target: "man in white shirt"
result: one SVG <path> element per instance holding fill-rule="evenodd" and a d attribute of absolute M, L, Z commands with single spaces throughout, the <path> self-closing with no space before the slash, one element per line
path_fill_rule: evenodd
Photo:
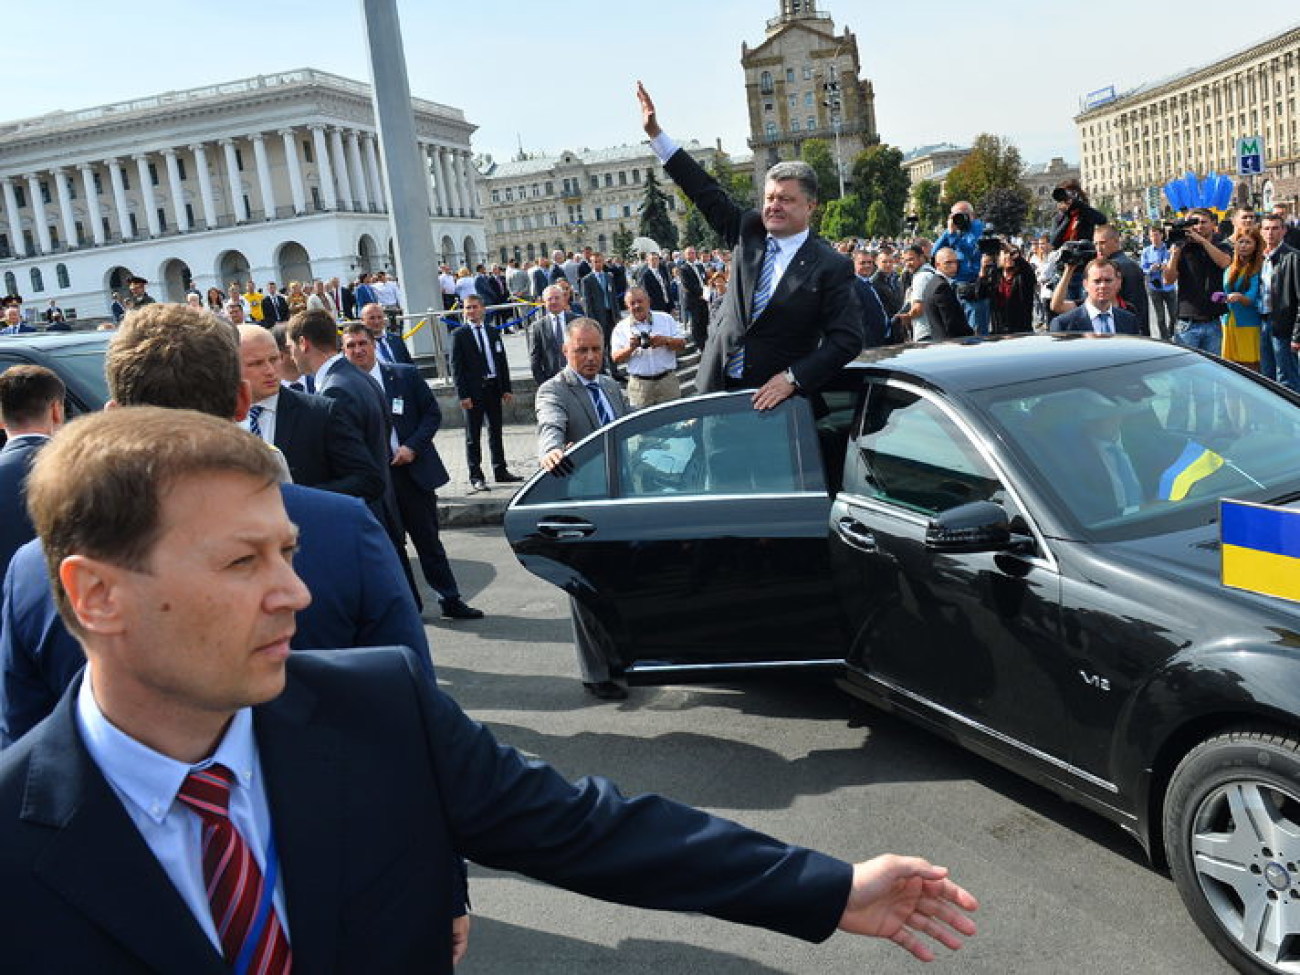
<path fill-rule="evenodd" d="M 677 399 L 681 394 L 677 372 L 677 354 L 685 348 L 685 339 L 679 324 L 667 313 L 651 310 L 649 297 L 644 288 L 632 287 L 626 293 L 625 302 L 629 314 L 614 328 L 612 342 L 612 358 L 615 365 L 625 366 L 628 372 L 627 398 L 634 408 L 642 408 Z"/>
<path fill-rule="evenodd" d="M 903 250 L 902 259 L 905 269 L 910 273 L 910 283 L 904 301 L 904 308 L 894 318 L 900 325 L 894 332 L 901 336 L 910 336 L 911 341 L 925 341 L 931 337 L 931 326 L 925 313 L 924 296 L 935 270 L 926 262 L 923 250 L 919 245 L 913 244 Z"/>

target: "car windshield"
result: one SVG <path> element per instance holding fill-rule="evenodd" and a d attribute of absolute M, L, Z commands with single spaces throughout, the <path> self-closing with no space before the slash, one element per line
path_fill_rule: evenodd
<path fill-rule="evenodd" d="M 109 399 L 104 368 L 105 351 L 103 347 L 70 347 L 65 349 L 51 350 L 50 357 L 59 361 L 56 369 L 63 377 L 69 387 L 82 391 L 89 401 L 84 404 L 89 409 L 98 409 Z"/>
<path fill-rule="evenodd" d="M 1300 408 L 1270 387 L 1206 358 L 1180 356 L 984 390 L 975 396 L 1013 450 L 1020 454 L 1039 488 L 1057 496 L 1062 517 L 1098 540 L 1140 537 L 1214 522 L 1220 497 L 1273 503 L 1300 493 Z"/>

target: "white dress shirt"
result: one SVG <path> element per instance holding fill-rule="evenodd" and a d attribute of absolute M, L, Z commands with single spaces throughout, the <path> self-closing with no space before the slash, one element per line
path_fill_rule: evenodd
<path fill-rule="evenodd" d="M 611 338 L 612 352 L 619 352 L 632 345 L 633 351 L 626 364 L 629 375 L 643 377 L 654 376 L 677 369 L 677 353 L 665 346 L 645 348 L 632 344 L 637 332 L 647 331 L 652 335 L 661 335 L 670 338 L 684 338 L 680 326 L 671 316 L 663 312 L 651 311 L 649 322 L 637 322 L 630 315 L 622 319 L 614 328 Z"/>
<path fill-rule="evenodd" d="M 274 444 L 279 393 L 275 393 L 252 405 L 263 408 L 258 420 L 259 429 L 263 440 L 270 444 Z M 242 429 L 251 430 L 251 420 L 247 417 L 237 423 Z"/>
<path fill-rule="evenodd" d="M 188 908 L 220 954 L 222 947 L 212 918 L 202 866 L 202 821 L 197 813 L 175 799 L 189 772 L 220 763 L 234 774 L 228 814 L 265 875 L 271 830 L 270 811 L 254 735 L 251 708 L 238 710 L 210 758 L 191 766 L 163 755 L 122 732 L 104 716 L 95 699 L 92 687 L 93 668 L 87 667 L 76 703 L 76 723 L 87 749 Z M 289 935 L 283 892 L 283 871 L 278 871 L 274 903 L 281 924 Z"/>

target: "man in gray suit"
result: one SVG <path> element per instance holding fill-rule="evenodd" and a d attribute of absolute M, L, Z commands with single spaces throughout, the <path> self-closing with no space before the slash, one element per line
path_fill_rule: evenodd
<path fill-rule="evenodd" d="M 606 356 L 600 324 L 589 318 L 576 318 L 566 328 L 563 350 L 567 365 L 561 372 L 541 385 L 534 396 L 538 425 L 538 447 L 541 466 L 557 476 L 567 474 L 565 452 L 568 447 L 605 425 L 629 412 L 630 408 L 617 383 L 600 372 Z M 595 622 L 578 603 L 570 598 L 575 647 L 583 684 L 587 692 L 603 700 L 621 700 L 627 697 L 626 689 L 612 679 L 608 658 L 595 631 Z"/>

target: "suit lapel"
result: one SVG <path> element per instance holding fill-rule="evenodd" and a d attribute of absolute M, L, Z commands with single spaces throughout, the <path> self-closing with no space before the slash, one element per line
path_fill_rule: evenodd
<path fill-rule="evenodd" d="M 345 744 L 334 730 L 313 726 L 311 719 L 316 704 L 314 695 L 291 678 L 278 699 L 255 709 L 255 732 L 280 859 L 296 971 L 331 971 L 341 933 L 342 851 L 350 841 L 343 833 L 344 770 L 339 767 Z"/>
<path fill-rule="evenodd" d="M 815 238 L 811 232 L 808 237 L 795 253 L 785 270 L 772 294 L 772 301 L 788 295 L 799 288 L 809 277 L 817 267 L 818 259 L 815 247 Z"/>
<path fill-rule="evenodd" d="M 592 431 L 602 426 L 589 392 L 580 376 L 575 372 L 569 370 L 566 375 L 566 379 L 574 396 L 581 404 L 587 416 Z"/>
<path fill-rule="evenodd" d="M 282 394 L 277 397 L 277 408 L 275 418 L 275 430 L 274 445 L 283 452 L 285 446 L 293 442 L 293 438 L 300 415 L 292 395 Z"/>
<path fill-rule="evenodd" d="M 30 825 L 48 827 L 51 836 L 34 867 L 35 874 L 147 966 L 159 972 L 220 973 L 227 971 L 220 955 L 199 926 L 87 751 L 76 731 L 73 706 L 81 682 L 79 677 L 67 692 L 33 748 L 21 818 Z"/>

